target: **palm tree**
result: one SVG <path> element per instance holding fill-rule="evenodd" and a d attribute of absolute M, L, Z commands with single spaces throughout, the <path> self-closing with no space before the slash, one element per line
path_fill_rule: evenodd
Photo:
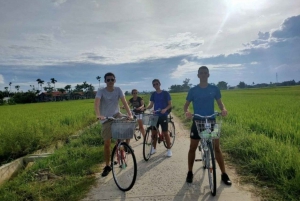
<path fill-rule="evenodd" d="M 52 78 L 50 79 L 52 84 L 54 84 L 54 91 L 55 89 L 55 83 L 58 81 L 54 78 Z"/>
<path fill-rule="evenodd" d="M 34 85 L 30 85 L 30 87 L 32 87 L 33 92 L 35 90 L 35 86 Z"/>
<path fill-rule="evenodd" d="M 4 87 L 4 88 L 6 91 L 7 97 L 9 97 L 8 88 L 10 87 Z"/>
<path fill-rule="evenodd" d="M 10 90 L 10 94 L 11 92 L 11 86 L 12 82 L 9 82 Z"/>
<path fill-rule="evenodd" d="M 15 87 L 19 93 L 19 90 L 20 86 L 18 85 L 15 86 Z"/>
<path fill-rule="evenodd" d="M 41 79 L 39 83 L 41 87 L 41 92 L 42 90 L 42 86 L 44 83 L 43 79 L 42 81 Z"/>
<path fill-rule="evenodd" d="M 39 85 L 41 80 L 39 77 L 36 81 L 38 82 L 38 88 L 39 90 Z"/>
<path fill-rule="evenodd" d="M 71 85 L 66 85 L 64 89 L 66 89 L 69 93 L 71 89 Z"/>
<path fill-rule="evenodd" d="M 100 87 L 100 81 L 101 77 L 99 76 L 96 77 L 96 78 L 99 82 L 99 89 Z"/>

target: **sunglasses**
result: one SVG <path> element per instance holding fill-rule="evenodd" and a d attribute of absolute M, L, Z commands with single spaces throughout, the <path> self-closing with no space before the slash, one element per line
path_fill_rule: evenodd
<path fill-rule="evenodd" d="M 109 79 L 106 79 L 106 82 L 114 82 L 116 80 L 113 78 Z"/>
<path fill-rule="evenodd" d="M 133 92 L 135 93 L 131 93 L 133 94 L 137 94 L 137 92 Z"/>
<path fill-rule="evenodd" d="M 153 86 L 155 86 L 159 85 L 159 83 L 153 83 Z"/>

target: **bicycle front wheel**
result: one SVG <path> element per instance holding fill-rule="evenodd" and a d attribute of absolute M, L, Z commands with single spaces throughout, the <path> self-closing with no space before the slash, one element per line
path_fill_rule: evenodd
<path fill-rule="evenodd" d="M 151 152 L 153 144 L 152 144 L 153 142 L 151 129 L 148 128 L 145 135 L 143 146 L 143 156 L 145 161 L 148 161 L 151 155 Z"/>
<path fill-rule="evenodd" d="M 137 172 L 137 168 L 136 159 L 133 151 L 130 146 L 126 143 L 125 142 L 121 142 L 121 143 L 115 146 L 112 153 L 111 160 L 111 164 L 113 177 L 115 182 L 119 189 L 123 191 L 127 191 L 131 189 L 133 187 L 136 180 Z"/>
<path fill-rule="evenodd" d="M 211 193 L 214 197 L 216 194 L 216 166 L 214 152 L 213 147 L 211 142 L 209 142 L 208 145 L 209 150 L 208 150 L 207 154 L 206 159 L 208 163 L 207 164 L 208 175 L 210 186 Z"/>
<path fill-rule="evenodd" d="M 168 124 L 168 133 L 170 137 L 170 147 L 171 149 L 174 144 L 176 136 L 175 129 L 175 127 L 174 122 L 169 121 Z M 166 149 L 167 148 L 167 144 L 165 139 L 164 141 L 164 145 Z"/>

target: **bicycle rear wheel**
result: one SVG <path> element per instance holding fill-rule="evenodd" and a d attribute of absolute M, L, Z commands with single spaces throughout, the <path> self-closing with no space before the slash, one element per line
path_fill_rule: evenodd
<path fill-rule="evenodd" d="M 112 153 L 111 160 L 111 164 L 113 177 L 115 182 L 119 189 L 123 191 L 127 191 L 131 189 L 133 186 L 136 180 L 137 172 L 137 168 L 136 159 L 133 151 L 130 146 L 126 143 L 125 142 L 121 142 L 120 144 L 115 146 Z M 127 150 L 127 152 L 124 151 Z"/>
<path fill-rule="evenodd" d="M 207 165 L 208 175 L 210 186 L 211 193 L 214 197 L 216 194 L 216 166 L 214 152 L 213 147 L 211 142 L 207 142 L 209 143 L 207 144 L 209 149 L 207 152 L 207 157 L 208 163 Z"/>
<path fill-rule="evenodd" d="M 170 121 L 168 123 L 168 133 L 170 137 L 170 147 L 171 149 L 174 144 L 176 136 L 175 129 L 175 127 L 174 122 Z M 167 148 L 167 144 L 165 140 L 164 139 L 164 144 L 165 148 Z"/>
<path fill-rule="evenodd" d="M 145 135 L 143 146 L 143 156 L 145 161 L 148 161 L 151 156 L 151 151 L 153 144 L 152 133 L 151 129 L 148 128 Z"/>

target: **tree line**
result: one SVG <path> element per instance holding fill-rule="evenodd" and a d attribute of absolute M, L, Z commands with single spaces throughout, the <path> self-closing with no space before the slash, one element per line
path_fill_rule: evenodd
<path fill-rule="evenodd" d="M 54 84 L 58 81 L 54 78 L 50 78 L 50 81 L 46 83 L 41 78 L 36 79 L 37 85 L 30 85 L 30 89 L 26 92 L 20 91 L 20 85 L 15 85 L 16 92 L 12 92 L 11 89 L 13 83 L 9 81 L 9 86 L 4 87 L 5 90 L 3 91 L 0 90 L 0 106 L 6 103 L 10 104 L 23 103 L 33 103 L 45 101 L 71 100 L 91 98 L 94 98 L 95 96 L 94 92 L 95 88 L 92 84 L 88 84 L 85 80 L 82 84 L 77 84 L 73 89 L 71 85 L 67 85 L 63 88 L 56 88 Z M 97 76 L 96 78 L 99 82 L 99 88 L 100 84 L 101 77 Z M 59 92 L 59 98 L 53 94 L 55 92 Z M 8 99 L 7 101 L 3 101 L 6 96 Z"/>
<path fill-rule="evenodd" d="M 29 85 L 31 89 L 26 92 L 20 92 L 20 86 L 16 85 L 14 86 L 17 92 L 11 92 L 11 87 L 13 83 L 9 81 L 9 86 L 4 87 L 5 91 L 0 91 L 0 105 L 5 104 L 4 98 L 8 96 L 7 104 L 25 103 L 32 103 L 44 101 L 52 101 L 71 100 L 93 98 L 95 97 L 95 87 L 85 81 L 81 84 L 77 84 L 73 89 L 71 85 L 67 85 L 63 88 L 56 88 L 54 84 L 58 81 L 54 78 L 50 78 L 50 81 L 45 84 L 44 85 L 45 81 L 39 78 L 36 80 L 37 84 L 37 88 L 33 85 Z M 247 84 L 241 80 L 238 85 L 233 87 L 229 86 L 227 82 L 223 81 L 218 82 L 217 84 L 211 83 L 209 84 L 215 85 L 221 90 L 229 90 L 239 88 L 239 89 L 252 88 L 270 87 L 279 86 L 287 86 L 300 85 L 300 81 L 290 80 L 292 81 L 286 81 L 279 83 L 274 83 L 270 82 L 269 84 L 265 83 L 261 83 L 255 84 L 254 82 L 251 84 Z M 183 84 L 179 85 L 180 84 L 171 85 L 168 90 L 170 93 L 187 92 L 188 90 L 196 85 L 191 84 L 189 78 L 185 78 L 185 80 L 183 80 Z M 59 97 L 53 96 L 53 92 L 60 92 Z M 96 77 L 99 83 L 99 88 L 100 86 L 101 76 Z M 126 90 L 125 95 L 129 95 L 131 93 Z M 142 92 L 145 93 L 151 93 L 149 92 Z"/>

